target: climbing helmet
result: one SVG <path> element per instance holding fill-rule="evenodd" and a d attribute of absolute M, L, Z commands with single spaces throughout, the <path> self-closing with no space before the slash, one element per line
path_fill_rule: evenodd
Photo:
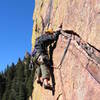
<path fill-rule="evenodd" d="M 49 34 L 53 34 L 54 32 L 52 28 L 50 28 L 44 31 L 46 32 L 44 33 Z"/>

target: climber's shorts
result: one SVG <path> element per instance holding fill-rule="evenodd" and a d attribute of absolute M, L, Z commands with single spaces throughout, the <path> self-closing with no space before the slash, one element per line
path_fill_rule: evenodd
<path fill-rule="evenodd" d="M 41 75 L 44 80 L 45 78 L 49 80 L 50 78 L 49 64 L 49 58 L 47 54 L 42 54 L 44 53 L 40 54 L 40 55 L 37 60 L 37 64 L 38 62 L 39 66 L 37 66 L 36 72 L 38 77 L 41 77 Z"/>

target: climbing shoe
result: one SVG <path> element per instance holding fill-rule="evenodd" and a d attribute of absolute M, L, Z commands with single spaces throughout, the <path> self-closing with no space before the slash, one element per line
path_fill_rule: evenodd
<path fill-rule="evenodd" d="M 47 84 L 43 84 L 45 90 L 46 89 L 52 90 L 52 86 L 49 84 L 45 85 Z"/>
<path fill-rule="evenodd" d="M 42 80 L 37 80 L 37 84 L 40 84 L 41 87 L 43 84 L 44 83 L 40 81 Z"/>

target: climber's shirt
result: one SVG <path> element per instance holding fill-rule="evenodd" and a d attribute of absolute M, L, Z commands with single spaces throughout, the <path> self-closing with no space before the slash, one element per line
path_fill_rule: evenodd
<path fill-rule="evenodd" d="M 37 38 L 35 43 L 35 47 L 36 51 L 40 53 L 45 53 L 43 54 L 47 53 L 47 47 L 55 41 L 57 40 L 60 33 L 58 30 L 54 35 L 48 34 L 44 34 Z"/>
<path fill-rule="evenodd" d="M 46 77 L 49 81 L 50 77 L 49 67 L 48 69 L 48 67 L 50 63 L 49 62 L 49 58 L 48 54 L 47 47 L 55 41 L 57 40 L 60 34 L 60 33 L 58 30 L 54 35 L 48 34 L 44 34 L 37 38 L 35 43 L 35 47 L 32 53 L 33 61 L 33 62 L 37 62 L 39 66 L 37 66 L 37 76 L 41 76 L 42 73 L 42 78 L 45 79 Z"/>
<path fill-rule="evenodd" d="M 35 56 L 35 55 L 37 51 L 34 47 L 34 50 L 33 50 L 31 55 L 34 56 Z"/>
<path fill-rule="evenodd" d="M 60 33 L 58 30 L 57 33 L 56 31 L 54 35 L 50 34 L 42 34 L 40 37 L 36 38 L 35 45 L 33 52 L 32 51 L 33 62 L 35 62 L 41 54 L 44 55 L 42 54 L 47 55 L 48 54 L 47 49 L 48 46 L 58 39 L 58 38 L 60 34 Z"/>

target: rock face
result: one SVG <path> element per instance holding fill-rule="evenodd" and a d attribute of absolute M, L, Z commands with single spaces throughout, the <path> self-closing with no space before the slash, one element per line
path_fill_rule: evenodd
<path fill-rule="evenodd" d="M 55 30 L 62 24 L 62 30 L 66 30 L 67 31 L 63 31 L 63 35 L 60 35 L 59 39 L 57 43 L 56 49 L 54 49 L 53 56 L 53 63 L 54 63 L 53 67 L 57 67 L 58 66 L 60 62 L 65 49 L 69 40 L 70 37 L 72 39 L 71 40 L 67 53 L 63 62 L 60 68 L 54 68 L 54 70 L 51 76 L 51 84 L 53 84 L 55 90 L 51 91 L 49 90 L 45 90 L 34 82 L 33 100 L 100 100 L 100 0 L 48 0 L 36 0 L 35 3 L 35 7 L 33 19 L 34 21 L 33 31 L 32 40 L 32 49 L 34 46 L 35 38 L 42 34 L 48 27 L 52 27 L 54 31 Z M 54 73 L 54 78 L 53 76 Z"/>

